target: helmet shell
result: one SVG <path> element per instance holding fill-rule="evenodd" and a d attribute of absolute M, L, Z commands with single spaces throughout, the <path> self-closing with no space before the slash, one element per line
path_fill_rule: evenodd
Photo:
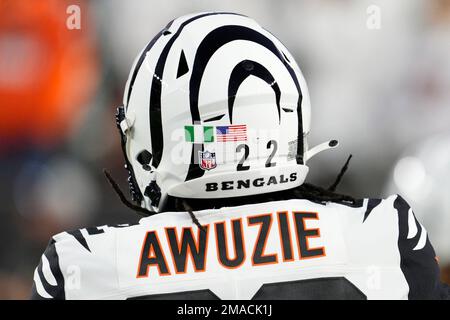
<path fill-rule="evenodd" d="M 291 189 L 302 184 L 308 171 L 304 161 L 306 146 L 304 139 L 310 128 L 310 104 L 308 90 L 303 75 L 293 57 L 280 41 L 250 18 L 233 13 L 210 12 L 184 16 L 170 22 L 142 51 L 135 60 L 128 79 L 124 96 L 124 119 L 119 119 L 121 131 L 124 136 L 124 149 L 136 192 L 141 194 L 137 199 L 141 205 L 152 210 L 160 210 L 168 195 L 186 198 L 226 198 Z"/>

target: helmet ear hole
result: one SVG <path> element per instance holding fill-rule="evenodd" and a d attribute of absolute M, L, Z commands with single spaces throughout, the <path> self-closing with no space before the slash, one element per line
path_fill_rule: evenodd
<path fill-rule="evenodd" d="M 136 160 L 143 166 L 144 170 L 150 171 L 151 170 L 150 165 L 149 165 L 152 158 L 152 154 L 147 150 L 143 150 L 136 156 Z"/>

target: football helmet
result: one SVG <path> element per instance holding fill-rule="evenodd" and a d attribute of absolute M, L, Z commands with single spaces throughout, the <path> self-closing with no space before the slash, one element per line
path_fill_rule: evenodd
<path fill-rule="evenodd" d="M 306 82 L 294 58 L 278 39 L 251 19 L 240 14 L 219 12 L 207 12 L 183 16 L 172 21 L 140 52 L 131 69 L 124 93 L 123 106 L 118 108 L 117 123 L 121 133 L 132 198 L 142 207 L 154 211 L 162 211 L 168 196 L 199 199 L 226 198 L 266 193 L 295 188 L 303 183 L 308 172 L 306 161 L 318 152 L 338 145 L 335 140 L 322 144 L 308 151 L 306 137 L 310 129 L 310 101 Z"/>

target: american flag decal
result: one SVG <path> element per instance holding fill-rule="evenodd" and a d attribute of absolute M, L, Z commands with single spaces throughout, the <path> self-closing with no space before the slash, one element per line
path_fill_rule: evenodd
<path fill-rule="evenodd" d="M 247 130 L 246 125 L 230 125 L 228 126 L 216 126 L 216 141 L 218 142 L 239 141 L 246 141 L 247 139 Z"/>

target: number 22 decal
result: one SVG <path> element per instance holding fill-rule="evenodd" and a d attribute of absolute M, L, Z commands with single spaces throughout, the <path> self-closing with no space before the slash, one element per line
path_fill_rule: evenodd
<path fill-rule="evenodd" d="M 244 163 L 247 159 L 250 153 L 249 146 L 245 144 L 241 144 L 236 147 L 236 152 L 239 152 L 244 151 L 244 153 L 242 157 L 237 166 L 237 171 L 242 171 L 249 170 L 251 166 L 247 165 L 244 165 Z M 272 160 L 276 153 L 278 148 L 277 142 L 274 140 L 270 140 L 267 144 L 267 149 L 271 149 L 272 147 L 272 151 L 267 160 L 265 164 L 265 167 L 272 167 L 276 166 L 276 162 L 272 162 Z"/>

